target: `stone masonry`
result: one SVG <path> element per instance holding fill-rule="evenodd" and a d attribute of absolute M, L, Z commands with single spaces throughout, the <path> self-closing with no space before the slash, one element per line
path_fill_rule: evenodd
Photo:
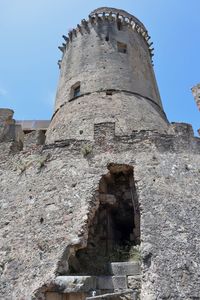
<path fill-rule="evenodd" d="M 110 8 L 100 8 L 91 13 L 88 20 L 84 20 L 65 38 L 66 42 L 61 48 L 64 56 L 60 62 L 61 74 L 56 100 L 55 111 L 45 136 L 44 128 L 24 132 L 18 123 L 13 120 L 13 110 L 0 109 L 0 290 L 0 300 L 96 300 L 100 299 L 185 300 L 200 300 L 200 217 L 200 139 L 195 137 L 191 125 L 182 123 L 169 123 L 163 110 L 153 70 L 151 44 L 146 28 L 137 18 L 121 10 Z M 130 255 L 132 250 L 136 251 L 134 257 Z"/>
<path fill-rule="evenodd" d="M 200 84 L 198 84 L 192 88 L 192 93 L 194 97 L 196 103 L 199 111 L 200 111 Z M 200 136 L 200 128 L 198 131 L 198 132 Z"/>

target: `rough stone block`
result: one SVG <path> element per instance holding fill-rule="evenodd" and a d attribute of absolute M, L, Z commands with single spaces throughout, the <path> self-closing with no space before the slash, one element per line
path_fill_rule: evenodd
<path fill-rule="evenodd" d="M 23 144 L 24 138 L 24 133 L 23 133 L 21 125 L 15 124 L 15 140 L 18 142 L 22 142 Z"/>
<path fill-rule="evenodd" d="M 140 264 L 137 262 L 113 262 L 115 263 L 110 263 L 109 268 L 110 274 L 115 275 L 136 275 L 140 274 Z"/>
<path fill-rule="evenodd" d="M 104 290 L 114 290 L 127 289 L 127 280 L 126 276 L 101 276 L 97 277 L 97 289 Z"/>
<path fill-rule="evenodd" d="M 128 288 L 133 289 L 140 289 L 141 285 L 141 276 L 139 275 L 135 275 L 137 276 L 128 276 L 127 278 L 128 284 Z"/>
<path fill-rule="evenodd" d="M 96 277 L 94 276 L 57 276 L 54 282 L 55 289 L 57 289 L 61 292 L 65 293 L 78 292 L 88 292 L 96 289 Z"/>
<path fill-rule="evenodd" d="M 45 135 L 44 131 L 40 130 L 37 130 L 33 131 L 27 134 L 25 134 L 24 141 L 25 148 L 26 147 L 32 147 L 34 145 L 43 145 L 45 141 Z"/>
<path fill-rule="evenodd" d="M 194 136 L 194 132 L 192 127 L 191 125 L 186 123 L 182 123 L 172 122 L 171 127 L 172 131 L 178 136 L 192 137 Z"/>
<path fill-rule="evenodd" d="M 0 123 L 3 123 L 9 125 L 14 123 L 14 120 L 12 119 L 13 117 L 14 111 L 10 109 L 2 108 L 0 110 Z"/>

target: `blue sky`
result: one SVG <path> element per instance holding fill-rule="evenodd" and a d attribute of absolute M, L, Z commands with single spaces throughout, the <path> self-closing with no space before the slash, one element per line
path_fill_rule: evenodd
<path fill-rule="evenodd" d="M 192 86 L 200 82 L 200 20 L 199 16 L 200 6 L 200 0 L 104 0 L 72 0 L 0 0 L 0 106 L 15 109 L 15 119 L 50 119 L 52 114 L 55 95 L 59 74 L 57 62 L 61 55 L 57 47 L 63 42 L 62 35 L 67 33 L 69 29 L 74 27 L 94 9 L 101 6 L 108 6 L 125 9 L 136 16 L 146 25 L 154 43 L 155 53 L 154 62 L 156 75 L 165 111 L 170 121 L 191 123 L 196 131 L 200 126 L 200 114 L 197 109 L 190 90 Z"/>

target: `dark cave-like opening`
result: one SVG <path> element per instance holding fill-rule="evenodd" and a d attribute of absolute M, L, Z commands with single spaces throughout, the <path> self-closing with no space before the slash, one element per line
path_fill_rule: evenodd
<path fill-rule="evenodd" d="M 78 250 L 75 255 L 70 257 L 69 262 L 69 269 L 71 274 L 94 274 L 98 275 L 107 273 L 107 263 L 113 261 L 127 261 L 130 257 L 130 250 L 136 245 L 140 244 L 140 218 L 138 202 L 135 186 L 133 172 L 133 168 L 126 165 L 115 165 L 110 165 L 108 174 L 104 175 L 100 181 L 98 194 L 100 205 L 89 227 L 87 247 L 83 249 Z"/>

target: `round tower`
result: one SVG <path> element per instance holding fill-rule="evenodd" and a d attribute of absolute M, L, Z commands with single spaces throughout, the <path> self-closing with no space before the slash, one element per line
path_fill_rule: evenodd
<path fill-rule="evenodd" d="M 52 143 L 58 140 L 71 139 L 88 139 L 92 140 L 94 135 L 94 124 L 109 122 L 115 123 L 115 135 L 128 135 L 137 130 L 156 130 L 160 132 L 166 132 L 168 128 L 168 122 L 164 113 L 156 81 L 152 64 L 153 50 L 148 33 L 144 25 L 134 16 L 122 10 L 111 8 L 100 8 L 93 11 L 89 16 L 88 20 L 82 20 L 80 24 L 76 28 L 69 32 L 68 37 L 63 36 L 65 42 L 60 48 L 63 54 L 62 58 L 59 62 L 60 72 L 60 76 L 55 105 L 55 111 L 51 123 L 47 132 L 47 143 Z"/>

